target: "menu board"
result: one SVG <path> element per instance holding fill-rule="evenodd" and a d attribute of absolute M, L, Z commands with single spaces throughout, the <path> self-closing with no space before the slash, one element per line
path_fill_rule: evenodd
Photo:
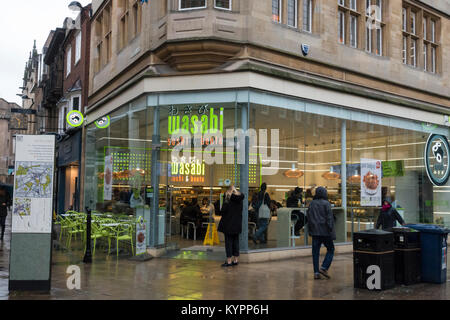
<path fill-rule="evenodd" d="M 51 233 L 53 204 L 54 158 L 55 160 L 55 137 L 48 135 L 16 135 L 16 152 L 13 205 L 12 216 L 12 233 Z"/>
<path fill-rule="evenodd" d="M 381 206 L 382 169 L 381 160 L 361 159 L 361 206 Z"/>

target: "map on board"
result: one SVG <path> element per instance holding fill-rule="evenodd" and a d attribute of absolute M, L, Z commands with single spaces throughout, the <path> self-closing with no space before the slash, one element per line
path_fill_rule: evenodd
<path fill-rule="evenodd" d="M 53 192 L 52 187 L 53 167 L 51 163 L 33 162 L 17 162 L 15 178 L 15 197 L 44 198 L 51 198 Z"/>
<path fill-rule="evenodd" d="M 14 200 L 13 213 L 15 215 L 26 216 L 30 216 L 31 214 L 31 199 L 29 198 L 15 198 Z"/>

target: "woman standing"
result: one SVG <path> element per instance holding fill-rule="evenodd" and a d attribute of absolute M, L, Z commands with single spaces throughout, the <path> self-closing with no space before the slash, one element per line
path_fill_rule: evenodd
<path fill-rule="evenodd" d="M 224 202 L 221 211 L 222 217 L 218 227 L 218 231 L 224 233 L 225 237 L 225 244 L 227 260 L 222 266 L 225 267 L 238 265 L 239 249 L 239 235 L 242 231 L 242 217 L 244 194 L 240 193 L 234 186 L 230 186 L 225 194 Z"/>

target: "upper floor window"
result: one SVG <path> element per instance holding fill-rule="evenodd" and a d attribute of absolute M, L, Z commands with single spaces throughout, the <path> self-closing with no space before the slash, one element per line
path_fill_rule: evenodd
<path fill-rule="evenodd" d="M 281 18 L 282 0 L 272 0 L 272 19 L 274 22 L 281 23 Z"/>
<path fill-rule="evenodd" d="M 66 76 L 68 76 L 71 72 L 72 49 L 70 46 L 67 50 L 66 61 Z"/>
<path fill-rule="evenodd" d="M 82 41 L 81 43 L 82 37 L 81 31 L 77 34 L 75 44 L 76 49 L 75 52 L 75 65 L 81 58 L 81 49 Z"/>
<path fill-rule="evenodd" d="M 112 11 L 111 0 L 103 10 L 98 16 L 95 21 L 94 28 L 95 35 L 94 68 L 95 72 L 100 71 L 103 66 L 107 64 L 110 60 L 112 55 Z"/>
<path fill-rule="evenodd" d="M 296 28 L 297 26 L 297 15 L 298 9 L 297 4 L 297 0 L 288 0 L 287 11 L 288 9 L 287 16 L 287 25 Z"/>
<path fill-rule="evenodd" d="M 407 27 L 406 28 L 407 22 L 407 11 L 404 7 L 402 10 L 402 30 L 405 31 L 406 31 Z"/>
<path fill-rule="evenodd" d="M 232 8 L 232 0 L 215 0 L 215 8 L 223 9 L 227 10 L 231 10 Z"/>
<path fill-rule="evenodd" d="M 435 73 L 438 69 L 438 64 L 440 60 L 438 55 L 439 51 L 439 43 L 437 43 L 439 28 L 439 18 L 432 13 L 425 9 L 406 2 L 404 2 L 402 10 L 403 14 L 403 49 L 406 53 L 409 59 L 405 59 L 403 55 L 403 63 L 419 68 L 425 71 Z M 408 21 L 407 25 L 404 21 Z"/>
<path fill-rule="evenodd" d="M 80 97 L 78 96 L 72 98 L 72 106 L 71 110 L 81 111 L 80 110 Z"/>
<path fill-rule="evenodd" d="M 182 10 L 188 10 L 195 9 L 206 8 L 206 0 L 179 0 L 179 9 Z"/>
<path fill-rule="evenodd" d="M 383 55 L 383 36 L 385 25 L 383 21 L 383 0 L 366 0 L 365 17 L 366 47 L 366 51 L 381 56 Z"/>
<path fill-rule="evenodd" d="M 313 8 L 313 0 L 303 0 L 303 30 L 308 32 L 312 32 L 312 28 Z"/>

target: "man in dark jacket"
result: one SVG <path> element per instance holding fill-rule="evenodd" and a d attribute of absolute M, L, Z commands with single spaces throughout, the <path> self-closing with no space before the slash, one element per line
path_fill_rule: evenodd
<path fill-rule="evenodd" d="M 300 203 L 302 202 L 302 189 L 298 187 L 296 187 L 287 200 L 287 207 L 290 208 L 298 208 Z M 291 219 L 297 220 L 295 225 L 294 230 L 296 236 L 299 236 L 301 228 L 305 225 L 306 221 L 305 215 L 300 211 L 298 210 L 293 210 L 291 213 Z"/>
<path fill-rule="evenodd" d="M 398 221 L 402 226 L 406 223 L 405 222 L 396 209 L 392 207 L 391 203 L 389 198 L 387 198 L 383 201 L 383 205 L 376 223 L 376 229 L 377 229 L 381 226 L 383 230 L 387 230 L 396 226 L 396 221 Z"/>
<path fill-rule="evenodd" d="M 334 220 L 326 189 L 322 187 L 317 187 L 316 194 L 307 211 L 308 225 L 308 231 L 312 238 L 312 251 L 314 271 L 314 279 L 321 279 L 321 275 L 325 276 L 328 280 L 330 278 L 328 271 L 334 256 L 334 246 L 333 242 L 336 238 Z M 319 270 L 319 264 L 320 248 L 323 243 L 327 250 L 327 254 Z"/>
<path fill-rule="evenodd" d="M 4 191 L 6 190 L 2 188 L 0 188 L 0 220 L 1 232 L 1 236 L 0 240 L 3 241 L 5 229 L 5 225 L 6 219 L 8 213 L 8 209 L 11 205 L 11 199 L 9 196 L 8 192 Z"/>

